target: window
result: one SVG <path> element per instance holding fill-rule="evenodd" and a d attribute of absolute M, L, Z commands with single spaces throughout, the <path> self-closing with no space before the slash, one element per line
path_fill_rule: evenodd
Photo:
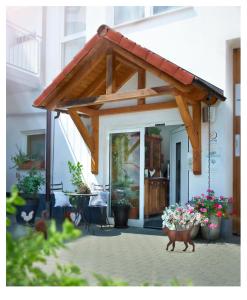
<path fill-rule="evenodd" d="M 126 22 L 131 21 L 137 20 L 145 17 L 145 11 L 144 6 L 115 6 L 114 9 L 114 25 L 118 25 L 118 24 Z"/>
<path fill-rule="evenodd" d="M 153 15 L 156 15 L 167 11 L 178 7 L 174 6 L 153 6 Z"/>
<path fill-rule="evenodd" d="M 158 15 L 166 12 L 175 10 L 181 8 L 181 6 L 114 6 L 112 11 L 113 17 L 113 25 L 117 25 L 128 22 L 134 22 L 134 21 L 149 17 Z"/>
<path fill-rule="evenodd" d="M 64 66 L 68 64 L 72 59 L 79 51 L 84 45 L 85 43 L 85 38 L 80 38 L 78 39 L 74 39 L 63 43 L 63 64 Z"/>
<path fill-rule="evenodd" d="M 27 155 L 34 160 L 45 161 L 45 134 L 35 134 L 31 135 L 27 135 Z"/>
<path fill-rule="evenodd" d="M 86 9 L 85 7 L 71 6 L 67 6 L 66 8 L 65 6 L 64 19 L 64 35 L 66 36 L 80 32 L 81 32 L 85 31 L 86 27 Z"/>
<path fill-rule="evenodd" d="M 86 7 L 72 6 L 68 6 L 64 8 L 63 19 L 64 25 L 63 32 L 63 36 L 61 41 L 62 53 L 62 57 L 61 59 L 62 63 L 62 67 L 68 64 L 73 58 L 83 47 L 85 43 L 86 39 Z"/>

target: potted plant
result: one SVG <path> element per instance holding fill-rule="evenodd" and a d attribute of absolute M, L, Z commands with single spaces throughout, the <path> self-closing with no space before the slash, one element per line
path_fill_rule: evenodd
<path fill-rule="evenodd" d="M 70 171 L 71 177 L 71 182 L 75 187 L 75 191 L 82 194 L 89 194 L 91 193 L 90 189 L 86 183 L 82 173 L 83 167 L 80 162 L 78 162 L 75 164 L 71 163 L 73 162 L 68 161 L 69 173 Z"/>
<path fill-rule="evenodd" d="M 131 203 L 126 198 L 122 198 L 118 200 L 113 201 L 111 206 L 112 208 L 114 219 L 114 227 L 117 228 L 126 228 L 128 227 L 127 222 L 128 224 L 129 212 L 131 207 Z"/>
<path fill-rule="evenodd" d="M 216 198 L 214 190 L 208 189 L 206 194 L 201 194 L 201 196 L 194 196 L 190 202 L 190 203 L 198 212 L 202 213 L 204 218 L 204 222 L 208 226 L 204 226 L 201 230 L 203 238 L 209 240 L 215 240 L 219 238 L 220 234 L 221 223 L 222 217 L 228 218 L 228 208 L 230 201 L 231 203 L 231 198 L 221 196 Z"/>
<path fill-rule="evenodd" d="M 16 218 L 18 223 L 34 224 L 36 213 L 38 209 L 39 203 L 39 197 L 38 193 L 40 189 L 45 182 L 45 180 L 41 173 L 36 170 L 37 169 L 32 168 L 32 169 L 28 171 L 28 173 L 21 175 L 18 172 L 17 176 L 18 184 L 17 182 L 17 187 L 20 193 L 20 196 L 25 199 L 26 203 L 24 206 L 22 206 L 18 207 L 17 212 Z"/>
<path fill-rule="evenodd" d="M 172 205 L 168 207 L 166 207 L 161 217 L 162 219 L 162 226 L 164 233 L 166 229 L 167 228 L 172 231 L 190 231 L 191 238 L 195 237 L 192 231 L 194 227 L 200 224 L 204 225 L 205 223 L 205 219 L 203 215 L 192 207 L 191 205 L 181 206 L 180 207 L 177 203 L 176 205 Z"/>
<path fill-rule="evenodd" d="M 45 165 L 44 160 L 37 157 L 31 157 L 25 153 L 17 146 L 17 152 L 13 157 L 12 155 L 11 159 L 14 164 L 12 168 L 15 168 L 21 170 L 29 170 L 33 168 L 38 169 L 44 169 L 45 167 Z"/>
<path fill-rule="evenodd" d="M 71 182 L 74 186 L 75 188 L 75 192 L 79 195 L 71 196 L 69 197 L 71 204 L 76 208 L 77 212 L 83 212 L 83 216 L 88 222 L 90 218 L 89 206 L 88 208 L 90 197 L 91 191 L 87 184 L 86 183 L 82 173 L 83 167 L 82 165 L 79 161 L 75 164 L 68 160 L 68 164 L 69 172 L 71 175 Z"/>

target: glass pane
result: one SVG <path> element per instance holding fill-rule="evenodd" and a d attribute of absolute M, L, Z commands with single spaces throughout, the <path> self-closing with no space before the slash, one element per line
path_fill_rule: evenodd
<path fill-rule="evenodd" d="M 32 159 L 41 160 L 45 161 L 45 134 L 40 134 L 36 135 L 31 135 L 27 136 L 27 153 Z"/>
<path fill-rule="evenodd" d="M 66 7 L 65 8 L 65 17 L 64 15 L 65 21 L 65 25 L 64 23 L 65 29 L 64 27 L 65 36 L 76 33 L 84 31 L 86 28 L 86 7 L 72 6 L 68 6 Z"/>
<path fill-rule="evenodd" d="M 140 167 L 140 132 L 132 132 L 130 133 L 121 133 L 111 134 L 110 143 L 110 176 L 111 198 L 111 202 L 123 199 L 127 199 L 132 205 L 129 218 L 135 219 L 139 219 L 139 189 Z"/>
<path fill-rule="evenodd" d="M 139 19 L 144 18 L 144 7 L 142 6 L 115 6 L 114 9 L 114 23 L 115 25 L 129 21 L 131 21 Z"/>
<path fill-rule="evenodd" d="M 81 49 L 84 46 L 85 42 L 85 38 L 80 38 L 78 39 L 77 39 L 64 43 L 64 60 L 63 65 L 67 65 L 72 59 Z"/>
<path fill-rule="evenodd" d="M 168 11 L 168 10 L 176 8 L 176 6 L 153 6 L 153 13 L 154 15 L 159 14 L 163 12 Z"/>

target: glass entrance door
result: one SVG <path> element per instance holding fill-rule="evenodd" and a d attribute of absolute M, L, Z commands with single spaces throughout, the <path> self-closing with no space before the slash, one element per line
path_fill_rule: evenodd
<path fill-rule="evenodd" d="M 125 199 L 131 203 L 132 207 L 130 212 L 129 219 L 139 220 L 140 216 L 140 148 L 140 144 L 141 136 L 140 131 L 135 131 L 129 132 L 110 133 L 110 142 L 109 147 L 110 157 L 110 195 L 111 203 Z M 112 212 L 110 210 L 110 216 L 112 216 Z"/>

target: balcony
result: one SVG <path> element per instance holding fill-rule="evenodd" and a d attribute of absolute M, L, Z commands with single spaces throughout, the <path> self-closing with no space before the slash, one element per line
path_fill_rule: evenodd
<path fill-rule="evenodd" d="M 40 88 L 41 84 L 41 51 L 42 37 L 34 33 L 22 28 L 17 25 L 7 21 L 6 28 L 7 32 L 6 33 L 6 54 L 7 76 L 7 88 L 8 84 L 13 90 L 13 82 L 16 90 L 19 87 L 15 85 L 20 84 L 23 92 L 23 88 L 32 89 L 36 89 Z"/>

